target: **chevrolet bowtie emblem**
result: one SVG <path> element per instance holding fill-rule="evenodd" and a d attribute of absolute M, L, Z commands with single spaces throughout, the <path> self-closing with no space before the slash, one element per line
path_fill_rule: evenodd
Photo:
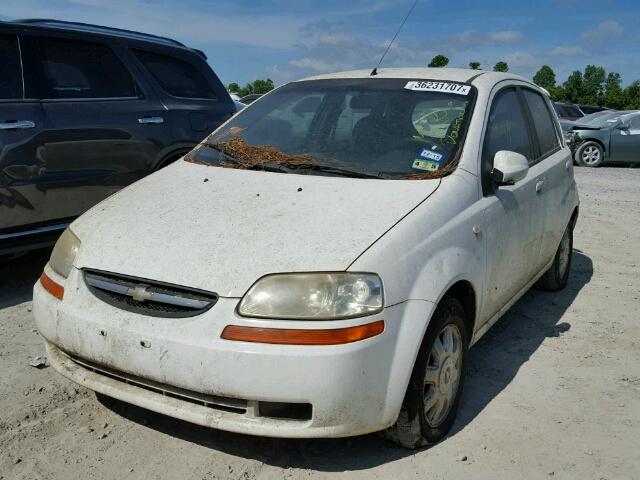
<path fill-rule="evenodd" d="M 139 285 L 129 289 L 127 293 L 129 295 L 135 300 L 140 302 L 144 302 L 150 300 L 153 294 L 147 290 L 146 286 Z"/>

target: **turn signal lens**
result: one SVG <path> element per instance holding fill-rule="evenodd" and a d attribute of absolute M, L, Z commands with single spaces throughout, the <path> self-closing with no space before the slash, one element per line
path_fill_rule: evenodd
<path fill-rule="evenodd" d="M 64 294 L 64 287 L 53 280 L 49 277 L 43 272 L 40 278 L 40 282 L 43 287 L 47 291 L 52 295 L 62 301 Z"/>
<path fill-rule="evenodd" d="M 336 329 L 287 329 L 252 327 L 232 325 L 226 326 L 220 338 L 228 340 L 272 344 L 301 345 L 334 345 L 350 343 L 366 339 L 381 334 L 384 330 L 384 321 L 381 320 L 368 324 Z"/>

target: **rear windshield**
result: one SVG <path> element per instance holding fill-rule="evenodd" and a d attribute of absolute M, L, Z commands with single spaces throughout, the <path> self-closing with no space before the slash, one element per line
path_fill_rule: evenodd
<path fill-rule="evenodd" d="M 209 137 L 190 157 L 191 161 L 239 168 L 282 167 L 272 169 L 277 171 L 326 175 L 367 176 L 386 178 L 428 178 L 445 174 L 454 168 L 465 134 L 475 95 L 474 87 L 458 83 L 367 78 L 306 81 L 291 83 L 258 100 Z"/>

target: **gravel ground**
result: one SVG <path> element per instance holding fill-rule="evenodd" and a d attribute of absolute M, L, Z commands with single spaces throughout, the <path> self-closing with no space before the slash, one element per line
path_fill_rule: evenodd
<path fill-rule="evenodd" d="M 637 322 L 640 309 L 640 169 L 603 168 L 596 170 L 576 169 L 582 204 L 575 235 L 573 267 L 568 288 L 556 294 L 531 291 L 472 349 L 469 360 L 469 376 L 457 421 L 448 439 L 430 449 L 413 452 L 397 448 L 374 435 L 346 439 L 297 441 L 250 437 L 202 428 L 95 395 L 59 376 L 52 368 L 37 369 L 28 365 L 31 357 L 44 352 L 31 316 L 31 286 L 40 274 L 49 252 L 37 253 L 0 265 L 0 479 L 97 479 L 172 478 L 197 479 L 348 478 L 511 479 L 515 478 L 640 479 L 640 327 Z"/>

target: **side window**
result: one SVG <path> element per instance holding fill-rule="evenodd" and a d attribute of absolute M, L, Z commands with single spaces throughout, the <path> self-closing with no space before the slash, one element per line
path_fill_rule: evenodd
<path fill-rule="evenodd" d="M 41 56 L 47 91 L 45 97 L 52 99 L 118 98 L 137 97 L 135 86 L 131 75 L 110 48 L 103 44 L 62 39 L 46 38 L 40 38 L 38 42 Z"/>
<path fill-rule="evenodd" d="M 131 50 L 134 54 L 142 63 L 160 85 L 165 92 L 175 97 L 201 99 L 217 99 L 214 90 L 205 77 L 194 65 L 174 57 L 142 50 Z"/>
<path fill-rule="evenodd" d="M 23 96 L 22 83 L 22 73 L 18 43 L 17 37 L 10 35 L 0 35 L 0 73 L 0 100 L 7 99 L 21 99 Z"/>
<path fill-rule="evenodd" d="M 492 105 L 483 148 L 483 163 L 493 166 L 493 159 L 496 153 L 501 150 L 507 150 L 517 152 L 525 156 L 529 161 L 533 158 L 533 154 L 528 133 L 528 126 L 515 89 L 509 88 L 498 93 L 494 100 Z"/>
<path fill-rule="evenodd" d="M 634 135 L 636 132 L 640 134 L 640 116 L 635 116 L 630 120 L 629 125 L 629 129 L 634 131 Z"/>
<path fill-rule="evenodd" d="M 533 120 L 533 125 L 537 134 L 540 148 L 540 159 L 559 149 L 560 145 L 552 115 L 551 114 L 543 97 L 538 93 L 528 89 L 523 89 L 524 98 L 527 104 Z"/>

